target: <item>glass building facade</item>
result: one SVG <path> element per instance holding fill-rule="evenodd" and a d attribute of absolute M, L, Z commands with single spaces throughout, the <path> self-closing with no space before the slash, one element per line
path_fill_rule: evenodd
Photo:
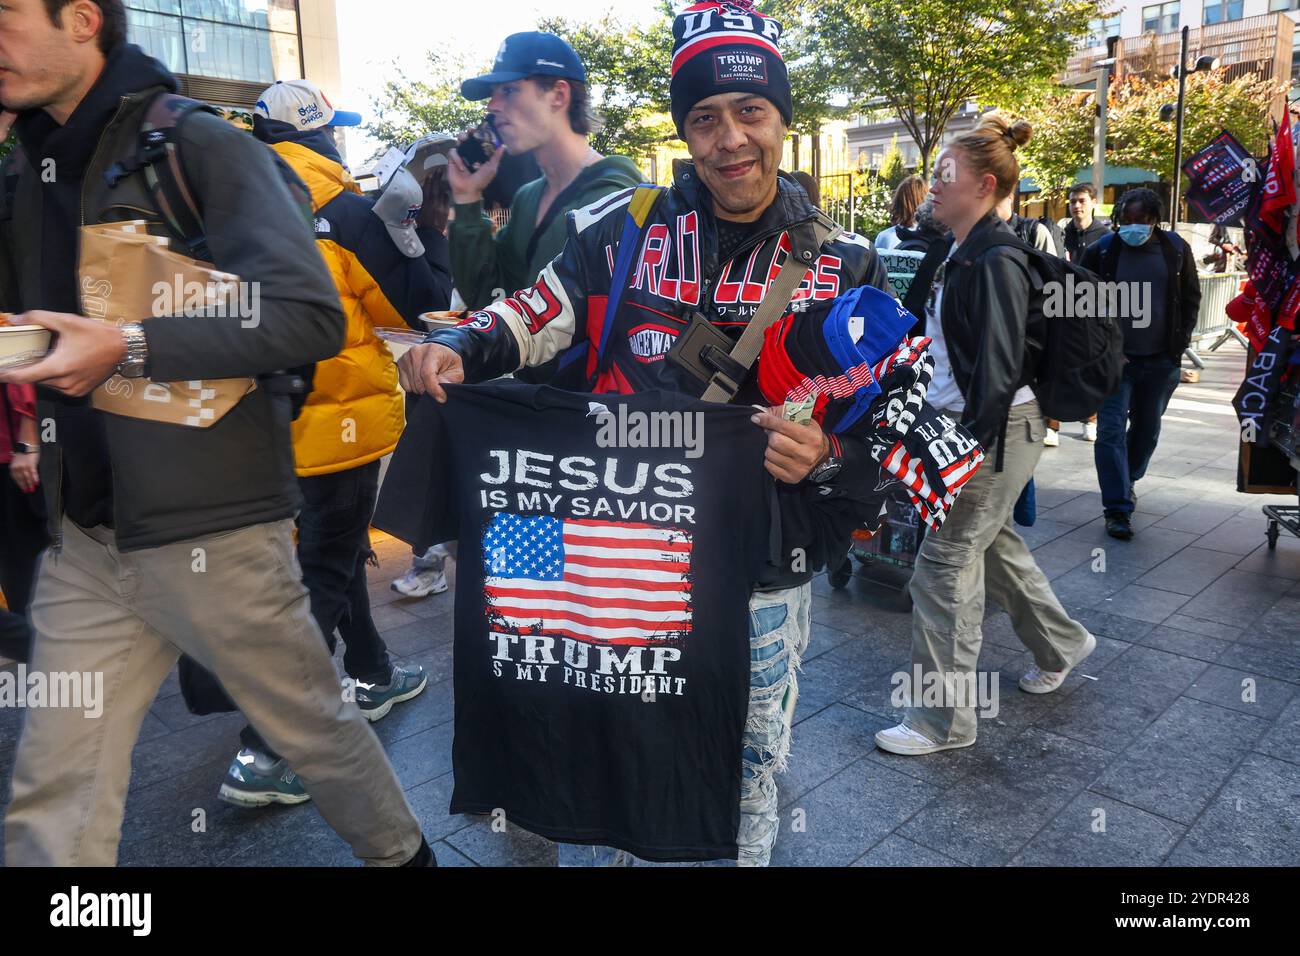
<path fill-rule="evenodd" d="M 125 0 L 128 23 L 128 39 L 162 62 L 172 73 L 215 79 L 268 84 L 276 79 L 302 78 L 297 0 Z"/>

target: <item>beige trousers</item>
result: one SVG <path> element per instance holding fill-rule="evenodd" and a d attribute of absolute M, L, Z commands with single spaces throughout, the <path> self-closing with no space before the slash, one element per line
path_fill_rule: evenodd
<path fill-rule="evenodd" d="M 284 520 L 149 549 L 120 554 L 108 529 L 83 530 L 65 519 L 63 550 L 44 555 L 31 609 L 35 633 L 31 671 L 102 673 L 102 715 L 90 716 L 77 707 L 29 708 L 19 742 L 5 822 L 5 856 L 7 865 L 115 865 L 131 768 L 131 753 L 147 710 L 182 651 L 213 672 L 262 737 L 298 772 L 323 817 L 364 862 L 395 866 L 410 860 L 421 844 L 420 828 L 378 740 L 354 703 L 348 702 L 312 614 L 292 541 L 292 521 Z"/>
<path fill-rule="evenodd" d="M 1008 612 L 1017 635 L 1043 670 L 1062 671 L 1075 660 L 1087 638 L 1087 630 L 1067 615 L 1022 538 L 1013 528 L 1012 512 L 1043 451 L 1044 424 L 1036 400 L 1011 408 L 1002 472 L 995 472 L 997 448 L 986 449 L 986 460 L 973 479 L 965 485 L 941 529 L 924 537 L 909 587 L 913 603 L 913 674 L 919 664 L 923 676 L 935 673 L 948 676 L 974 675 L 981 646 L 986 593 Z M 905 725 L 940 743 L 970 741 L 976 737 L 976 707 L 909 707 L 906 712 Z M 946 412 L 957 421 L 961 413 Z"/>

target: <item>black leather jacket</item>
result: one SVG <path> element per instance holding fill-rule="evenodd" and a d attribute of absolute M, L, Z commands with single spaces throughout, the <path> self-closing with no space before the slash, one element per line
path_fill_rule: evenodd
<path fill-rule="evenodd" d="M 1037 336 L 1026 334 L 1032 282 L 1026 252 L 1008 245 L 988 246 L 987 239 L 995 233 L 1015 234 L 996 214 L 990 213 L 976 225 L 950 258 L 946 266 L 940 320 L 954 377 L 966 402 L 962 422 L 986 448 L 992 448 L 1001 437 L 1015 392 L 1030 381 L 1025 358 L 1026 350 L 1035 348 Z M 921 311 L 921 326 L 927 320 Z"/>
<path fill-rule="evenodd" d="M 604 324 L 612 271 L 634 189 L 623 190 L 567 215 L 568 238 L 562 252 L 541 272 L 534 286 L 472 314 L 464 325 L 434 331 L 425 339 L 455 350 L 463 359 L 466 382 L 480 382 L 561 356 L 561 369 L 551 383 L 571 390 L 628 394 L 657 388 L 700 396 L 704 386 L 664 359 L 694 312 L 699 312 L 732 339 L 739 339 L 792 246 L 791 235 L 810 228 L 817 211 L 799 184 L 783 174 L 778 180 L 778 196 L 755 226 L 752 236 L 721 263 L 712 200 L 689 163 L 684 163 L 671 186 L 658 199 L 641 232 L 638 253 L 608 332 L 606 362 L 600 365 L 590 344 L 599 341 Z M 825 496 L 807 483 L 779 486 L 784 557 L 799 549 L 807 555 L 806 571 L 780 567 L 759 583 L 763 587 L 786 587 L 807 580 L 826 560 L 839 559 L 847 548 L 849 531 L 860 519 L 852 508 L 873 496 L 879 470 L 861 436 L 845 435 L 841 450 L 843 468 Z M 868 239 L 847 233 L 823 244 L 792 300 L 791 310 L 827 308 L 838 295 L 865 284 L 891 291 L 887 274 Z M 735 402 L 759 402 L 752 369 Z"/>
<path fill-rule="evenodd" d="M 641 245 L 607 337 L 608 354 L 600 370 L 588 344 L 599 339 L 604 323 L 612 271 L 633 190 L 625 189 L 567 215 L 568 240 L 562 252 L 539 274 L 536 285 L 472 315 L 467 325 L 433 331 L 426 340 L 450 347 L 462 356 L 467 381 L 484 381 L 561 356 L 560 385 L 577 390 L 628 393 L 659 387 L 699 397 L 704 386 L 663 359 L 695 311 L 736 340 L 754 314 L 791 244 L 789 234 L 809 227 L 817 211 L 799 184 L 782 174 L 776 199 L 757 223 L 752 237 L 731 254 L 729 261 L 719 263 L 717 229 L 710 198 L 690 163 L 683 163 L 673 185 L 659 197 L 640 234 Z M 825 245 L 792 299 L 792 311 L 826 306 L 840 294 L 867 283 L 893 293 L 885 270 L 868 239 L 846 232 Z"/>

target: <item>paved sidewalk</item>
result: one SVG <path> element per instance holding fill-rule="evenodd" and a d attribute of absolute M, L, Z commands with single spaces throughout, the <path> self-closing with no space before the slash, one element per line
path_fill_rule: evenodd
<path fill-rule="evenodd" d="M 996 675 L 1001 695 L 998 717 L 981 721 L 979 744 L 969 749 L 919 758 L 894 757 L 875 750 L 873 732 L 897 722 L 888 675 L 909 665 L 910 617 L 898 591 L 865 576 L 902 582 L 903 573 L 882 567 L 861 571 L 842 592 L 817 579 L 813 634 L 802 677 L 789 771 L 779 779 L 783 823 L 773 863 L 796 865 L 1294 865 L 1300 858 L 1300 541 L 1286 536 L 1272 553 L 1265 546 L 1261 504 L 1286 500 L 1238 495 L 1234 490 L 1236 428 L 1229 404 L 1245 355 L 1233 344 L 1210 356 L 1200 384 L 1178 387 L 1149 476 L 1138 485 L 1137 538 L 1120 543 L 1105 536 L 1091 450 L 1076 425 L 1064 425 L 1061 448 L 1046 450 L 1037 475 L 1039 522 L 1024 532 L 1064 604 L 1099 637 L 1095 655 L 1052 696 L 1020 693 L 1015 683 L 1030 661 L 998 607 L 989 607 L 980 666 Z M 135 756 L 120 858 L 127 865 L 344 865 L 353 858 L 310 806 L 241 812 L 217 802 L 215 790 L 238 744 L 239 716 L 193 717 L 186 712 L 173 674 L 147 716 Z M 424 664 L 432 682 L 424 694 L 375 724 L 443 865 L 554 865 L 554 845 L 514 827 L 495 833 L 487 819 L 447 815 L 451 784 L 451 593 L 408 602 L 387 587 L 405 568 L 410 554 L 400 541 L 377 541 L 383 568 L 371 574 L 376 620 L 394 653 Z M 19 713 L 0 709 L 0 780 L 6 799 Z M 1105 558 L 1105 573 L 1093 571 L 1098 547 Z"/>

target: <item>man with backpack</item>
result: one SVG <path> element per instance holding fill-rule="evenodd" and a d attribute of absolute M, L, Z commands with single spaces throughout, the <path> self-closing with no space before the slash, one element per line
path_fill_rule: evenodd
<path fill-rule="evenodd" d="M 1107 281 L 1146 291 L 1139 299 L 1148 304 L 1143 313 L 1120 316 L 1126 358 L 1121 386 L 1109 397 L 1098 413 L 1098 438 L 1094 451 L 1107 534 L 1119 540 L 1130 540 L 1134 535 L 1131 519 L 1136 500 L 1134 486 L 1143 477 L 1157 445 L 1163 415 L 1180 380 L 1181 357 L 1195 329 L 1201 296 L 1195 257 L 1189 244 L 1174 232 L 1160 229 L 1160 198 L 1149 188 L 1135 188 L 1123 194 L 1115 205 L 1114 216 L 1119 230 L 1087 248 L 1081 263 Z"/>
<path fill-rule="evenodd" d="M 7 0 L 0 22 L 0 101 L 18 112 L 17 186 L 0 216 L 0 252 L 11 257 L 16 287 L 2 290 L 6 306 L 28 310 L 16 321 L 44 326 L 59 335 L 52 352 L 34 364 L 0 373 L 0 380 L 37 383 L 40 418 L 53 424 L 40 459 L 55 541 L 43 560 L 32 605 L 33 671 L 101 674 L 109 693 L 97 718 L 71 706 L 29 709 L 17 751 L 5 824 L 7 865 L 111 865 L 115 863 L 135 739 L 158 689 L 183 652 L 211 670 L 266 740 L 300 772 L 323 816 L 365 862 L 381 865 L 434 865 L 434 860 L 382 748 L 356 705 L 345 700 L 303 584 L 292 540 L 292 517 L 300 503 L 290 439 L 291 400 L 274 384 L 280 371 L 331 358 L 343 344 L 344 320 L 327 270 L 274 154 L 216 114 L 189 110 L 180 125 L 142 137 L 142 123 L 159 97 L 174 93 L 178 84 L 162 65 L 125 40 L 126 15 L 121 0 Z M 76 272 L 81 224 L 145 217 L 159 236 L 167 234 L 147 170 L 177 157 L 202 219 L 214 266 L 258 290 L 256 315 L 144 315 L 120 328 L 87 317 Z M 207 429 L 100 413 L 88 396 L 114 373 L 159 382 L 255 377 L 258 385 Z"/>

